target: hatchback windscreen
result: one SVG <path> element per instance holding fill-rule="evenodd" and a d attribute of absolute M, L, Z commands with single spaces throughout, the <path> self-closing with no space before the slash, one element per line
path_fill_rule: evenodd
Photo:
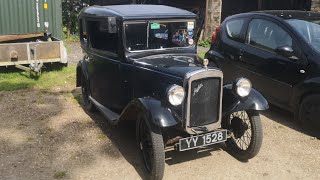
<path fill-rule="evenodd" d="M 126 47 L 129 51 L 148 50 L 157 49 L 171 48 L 186 47 L 194 47 L 194 20 L 189 22 L 151 22 L 127 24 L 125 26 L 125 31 L 126 37 L 125 41 Z"/>
<path fill-rule="evenodd" d="M 298 31 L 300 35 L 302 35 L 307 42 L 314 48 L 319 52 L 320 52 L 320 19 L 316 20 L 305 20 L 295 19 L 291 19 L 286 21 L 297 31 Z"/>

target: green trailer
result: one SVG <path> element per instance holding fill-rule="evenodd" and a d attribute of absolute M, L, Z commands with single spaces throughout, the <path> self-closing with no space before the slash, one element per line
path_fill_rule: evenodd
<path fill-rule="evenodd" d="M 0 66 L 9 66 L 13 65 L 20 69 L 29 70 L 40 72 L 41 68 L 44 63 L 49 63 L 58 62 L 66 64 L 67 60 L 66 50 L 61 40 L 62 36 L 62 13 L 61 0 L 0 0 Z"/>

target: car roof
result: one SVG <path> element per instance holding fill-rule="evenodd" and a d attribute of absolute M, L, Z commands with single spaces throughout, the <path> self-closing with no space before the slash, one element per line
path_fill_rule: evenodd
<path fill-rule="evenodd" d="M 289 10 L 288 10 L 271 10 L 267 11 L 261 11 L 256 13 L 262 13 L 271 15 L 276 16 L 283 19 L 301 19 L 316 18 L 320 18 L 320 13 L 308 11 Z"/>
<path fill-rule="evenodd" d="M 246 17 L 256 15 L 263 15 L 271 17 L 277 17 L 284 20 L 291 19 L 320 19 L 320 13 L 308 11 L 290 10 L 266 10 L 264 11 L 257 11 L 246 13 L 239 14 L 232 16 L 231 17 L 231 18 L 242 17 Z"/>
<path fill-rule="evenodd" d="M 124 5 L 102 6 L 94 6 L 88 7 L 81 11 L 80 16 L 81 17 L 87 16 L 95 17 L 99 16 L 100 17 L 105 17 L 114 16 L 119 17 L 125 20 L 134 19 L 148 19 L 171 18 L 194 18 L 197 16 L 196 15 L 188 11 L 168 6 L 160 5 L 135 5 L 131 4 L 133 5 Z"/>

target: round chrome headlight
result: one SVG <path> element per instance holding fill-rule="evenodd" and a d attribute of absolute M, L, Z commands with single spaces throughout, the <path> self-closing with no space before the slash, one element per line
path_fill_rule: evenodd
<path fill-rule="evenodd" d="M 249 95 L 251 91 L 252 87 L 252 85 L 250 81 L 251 80 L 249 80 L 245 78 L 241 78 L 237 80 L 236 81 L 234 85 L 236 87 L 234 87 L 237 94 L 241 97 L 245 97 Z"/>
<path fill-rule="evenodd" d="M 168 90 L 167 94 L 168 98 L 168 100 L 172 105 L 177 106 L 181 104 L 182 104 L 183 101 L 185 96 L 185 92 L 183 87 L 176 85 L 172 85 Z"/>

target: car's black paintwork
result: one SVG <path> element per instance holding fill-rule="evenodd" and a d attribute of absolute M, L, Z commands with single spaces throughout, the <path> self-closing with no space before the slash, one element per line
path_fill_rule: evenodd
<path fill-rule="evenodd" d="M 250 79 L 254 87 L 258 90 L 267 98 L 270 103 L 290 111 L 297 111 L 302 100 L 308 95 L 320 93 L 320 53 L 311 47 L 298 32 L 297 32 L 284 20 L 289 19 L 298 19 L 311 18 L 320 19 L 320 14 L 316 13 L 297 11 L 265 11 L 261 12 L 255 12 L 236 15 L 227 18 L 222 24 L 215 43 L 211 47 L 205 57 L 213 64 L 224 71 L 225 82 L 230 82 L 232 78 L 241 76 Z M 245 43 L 245 38 L 249 22 L 254 19 L 262 19 L 270 21 L 278 25 L 288 32 L 301 49 L 301 53 L 298 53 L 299 59 L 295 61 L 280 55 L 250 46 Z M 240 18 L 245 19 L 244 28 L 242 29 L 240 42 L 234 41 L 228 38 L 226 34 L 226 23 L 231 20 Z M 304 69 L 305 73 L 299 71 Z"/>
<path fill-rule="evenodd" d="M 182 125 L 183 119 L 183 109 L 185 103 L 179 106 L 174 106 L 169 103 L 167 99 L 167 91 L 169 87 L 175 84 L 185 87 L 187 82 L 185 78 L 187 73 L 201 69 L 205 69 L 196 53 L 196 47 L 146 51 L 136 52 L 130 52 L 125 49 L 123 45 L 123 33 L 119 32 L 119 38 L 121 41 L 118 46 L 119 51 L 118 56 L 111 55 L 103 52 L 96 51 L 84 44 L 81 45 L 86 55 L 78 64 L 77 69 L 77 86 L 81 86 L 81 74 L 83 74 L 89 84 L 92 97 L 101 104 L 107 108 L 119 114 L 119 120 L 125 119 L 136 120 L 138 112 L 142 110 L 148 114 L 151 126 L 159 126 L 163 128 Z M 144 19 L 153 19 L 154 11 L 150 7 L 142 10 L 142 15 L 131 9 L 126 12 L 124 7 L 115 9 L 108 7 L 95 7 L 83 10 L 79 17 L 81 21 L 96 16 L 102 17 L 115 16 L 119 27 L 123 27 L 122 24 L 124 20 L 141 18 Z M 245 99 L 242 99 L 226 88 L 223 98 L 223 110 L 229 113 L 235 110 L 264 110 L 268 108 L 266 101 L 260 94 L 254 91 Z M 169 19 L 186 19 L 195 18 L 195 15 L 185 11 L 185 12 L 181 10 L 167 14 L 158 14 L 156 18 Z M 145 16 L 148 12 L 151 16 Z M 169 8 L 170 11 L 176 8 Z M 122 32 L 122 28 L 117 29 Z M 129 8 L 133 6 L 125 6 Z M 125 11 L 122 15 L 121 11 Z"/>

